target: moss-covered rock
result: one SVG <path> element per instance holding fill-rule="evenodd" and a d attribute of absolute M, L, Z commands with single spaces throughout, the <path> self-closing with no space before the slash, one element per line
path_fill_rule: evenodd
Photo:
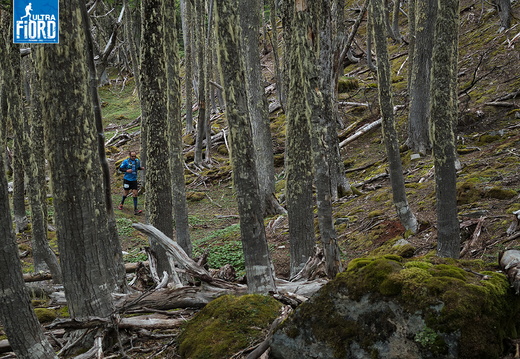
<path fill-rule="evenodd" d="M 520 308 L 518 298 L 513 295 L 506 277 L 501 273 L 483 270 L 483 262 L 446 260 L 432 257 L 421 260 L 407 261 L 399 256 L 388 255 L 379 257 L 353 259 L 346 270 L 325 286 L 310 300 L 299 307 L 295 313 L 275 332 L 272 348 L 275 358 L 314 358 L 317 352 L 325 353 L 328 358 L 469 358 L 498 358 L 502 355 L 504 338 L 517 338 L 516 325 Z M 489 279 L 485 280 L 464 268 L 486 274 Z"/>
<path fill-rule="evenodd" d="M 226 359 L 241 350 L 264 339 L 265 333 L 264 331 L 277 316 L 282 305 L 276 300 L 269 296 L 253 295 L 236 296 L 226 295 L 211 302 L 188 322 L 179 337 L 179 352 L 182 357 L 196 359 Z"/>

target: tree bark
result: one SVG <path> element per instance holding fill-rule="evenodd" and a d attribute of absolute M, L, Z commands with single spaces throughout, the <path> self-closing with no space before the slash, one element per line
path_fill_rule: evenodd
<path fill-rule="evenodd" d="M 188 214 L 185 185 L 182 134 L 182 121 L 180 111 L 181 102 L 180 97 L 181 86 L 180 85 L 180 63 L 178 53 L 177 36 L 175 22 L 174 2 L 170 0 L 163 2 L 163 25 L 166 31 L 164 48 L 166 63 L 167 85 L 167 105 L 168 117 L 167 121 L 170 127 L 170 133 L 172 137 L 170 141 L 171 151 L 170 155 L 172 167 L 172 184 L 173 206 L 175 225 L 176 239 L 179 244 L 190 257 L 192 253 L 192 246 L 189 235 Z"/>
<path fill-rule="evenodd" d="M 332 215 L 333 182 L 332 169 L 336 167 L 332 160 L 338 160 L 333 154 L 332 149 L 336 148 L 332 142 L 333 138 L 337 141 L 335 126 L 330 126 L 334 118 L 332 107 L 332 85 L 333 81 L 332 66 L 332 42 L 330 29 L 331 21 L 331 4 L 330 1 L 313 2 L 308 11 L 302 11 L 302 26 L 308 27 L 307 42 L 311 47 L 303 48 L 308 52 L 304 55 L 310 66 L 306 74 L 310 77 L 309 83 L 310 87 L 306 89 L 308 101 L 312 107 L 312 113 L 310 121 L 313 163 L 315 173 L 316 201 L 321 242 L 324 249 L 327 275 L 330 279 L 343 270 Z M 329 133 L 334 130 L 334 134 Z"/>
<path fill-rule="evenodd" d="M 193 63 L 193 27 L 192 0 L 181 0 L 181 14 L 183 34 L 183 38 L 185 57 L 185 101 L 186 123 L 186 132 L 190 133 L 194 132 L 192 103 L 193 95 L 193 83 L 192 85 L 194 68 L 196 68 Z"/>
<path fill-rule="evenodd" d="M 394 204 L 400 221 L 405 228 L 414 234 L 418 228 L 418 224 L 416 219 L 408 204 L 405 187 L 399 148 L 398 137 L 395 125 L 392 95 L 391 84 L 391 75 L 387 44 L 386 33 L 384 4 L 382 0 L 370 0 L 370 12 L 373 23 L 377 62 L 377 73 L 379 97 L 379 101 L 382 117 L 383 136 L 388 157 L 390 179 L 392 190 Z"/>
<path fill-rule="evenodd" d="M 414 39 L 414 47 L 413 54 L 409 55 L 411 73 L 409 87 L 409 95 L 410 107 L 408 123 L 408 135 L 407 144 L 415 153 L 426 154 L 431 151 L 431 145 L 429 129 L 430 110 L 430 73 L 432 57 L 433 41 L 433 35 L 435 20 L 436 6 L 434 2 L 429 2 L 417 1 L 413 12 L 415 20 L 413 37 Z"/>
<path fill-rule="evenodd" d="M 30 103 L 27 128 L 24 132 L 25 143 L 27 143 L 28 154 L 26 156 L 29 198 L 29 202 L 31 210 L 31 216 L 32 244 L 34 267 L 34 272 L 44 271 L 49 269 L 52 274 L 54 283 L 62 283 L 62 278 L 61 269 L 57 257 L 48 244 L 47 231 L 47 199 L 46 192 L 47 184 L 45 172 L 45 149 L 43 121 L 42 117 L 41 88 L 39 78 L 35 70 L 36 65 L 32 62 L 28 67 L 28 80 L 30 89 L 29 100 Z"/>
<path fill-rule="evenodd" d="M 203 158 L 202 153 L 203 142 L 205 134 L 207 104 L 206 103 L 206 94 L 205 79 L 206 75 L 205 59 L 207 56 L 204 44 L 204 20 L 206 12 L 204 10 L 204 0 L 194 0 L 196 5 L 195 6 L 196 21 L 195 25 L 197 49 L 198 82 L 198 113 L 197 130 L 195 150 L 194 161 L 195 165 L 202 165 Z"/>
<path fill-rule="evenodd" d="M 458 10 L 459 0 L 438 1 L 437 19 L 435 28 L 431 80 L 431 129 L 435 174 L 437 225 L 438 232 L 437 245 L 437 255 L 441 257 L 459 258 L 460 253 L 460 234 L 457 205 L 456 176 L 456 153 L 454 129 L 458 117 L 457 92 L 457 70 L 459 14 Z"/>
<path fill-rule="evenodd" d="M 218 46 L 218 59 L 226 106 L 226 112 L 230 131 L 231 143 L 231 159 L 233 167 L 233 180 L 237 195 L 238 209 L 240 217 L 240 228 L 244 254 L 248 289 L 249 293 L 267 293 L 276 289 L 274 281 L 274 271 L 268 248 L 263 220 L 263 214 L 259 205 L 260 200 L 258 179 L 256 169 L 254 151 L 252 145 L 252 133 L 250 120 L 248 113 L 245 84 L 244 60 L 240 50 L 241 29 L 238 14 L 238 0 L 226 2 L 219 2 L 216 7 L 216 15 Z"/>
<path fill-rule="evenodd" d="M 307 71 L 312 64 L 310 59 L 304 57 L 307 44 L 307 29 L 301 21 L 302 11 L 296 11 L 296 3 L 291 1 L 284 4 L 282 11 L 285 40 L 285 55 L 288 72 L 287 78 L 290 82 L 286 88 L 288 89 L 286 125 L 286 199 L 288 214 L 290 250 L 291 259 L 290 270 L 292 277 L 299 272 L 314 252 L 315 240 L 312 191 L 313 175 L 310 127 L 311 105 L 307 101 L 306 97 L 311 85 Z"/>
<path fill-rule="evenodd" d="M 255 156 L 260 192 L 260 204 L 264 215 L 278 213 L 277 208 L 273 208 L 270 200 L 271 196 L 275 191 L 275 183 L 274 158 L 272 146 L 272 138 L 269 125 L 267 99 L 264 92 L 259 52 L 259 37 L 261 25 L 261 15 L 263 12 L 263 1 L 256 0 L 248 2 L 240 1 L 239 4 L 240 20 L 243 31 L 243 43 L 242 50 L 245 61 L 245 74 L 248 108 L 251 118 Z"/>
<path fill-rule="evenodd" d="M 102 174 L 102 191 L 104 196 L 109 236 L 106 245 L 108 252 L 103 254 L 107 256 L 108 268 L 110 275 L 114 282 L 115 286 L 114 290 L 121 292 L 126 291 L 126 280 L 121 246 L 118 234 L 115 215 L 113 207 L 112 198 L 110 170 L 105 151 L 105 140 L 102 115 L 101 110 L 101 106 L 97 89 L 98 81 L 94 59 L 94 55 L 90 28 L 89 17 L 84 2 L 80 2 L 81 13 L 83 22 L 83 29 L 85 33 L 86 57 L 89 77 L 88 88 L 92 102 L 94 114 L 94 118 L 97 134 L 97 148 Z"/>
<path fill-rule="evenodd" d="M 42 82 L 42 101 L 46 104 L 43 108 L 46 141 L 51 171 L 58 242 L 65 290 L 71 316 L 78 317 L 95 315 L 105 317 L 112 313 L 113 307 L 111 294 L 114 282 L 108 269 L 112 264 L 107 262 L 108 247 L 109 235 L 108 231 L 105 198 L 97 186 L 102 182 L 92 104 L 87 84 L 88 74 L 86 66 L 85 43 L 85 35 L 81 26 L 83 21 L 78 0 L 61 0 L 60 5 L 60 24 L 61 32 L 60 45 L 42 46 L 37 49 L 39 72 Z"/>
<path fill-rule="evenodd" d="M 0 158 L 0 242 L 2 249 L 0 253 L 0 300 L 0 317 L 12 348 L 15 352 L 17 357 L 26 359 L 39 358 L 45 359 L 50 358 L 57 358 L 52 347 L 45 338 L 40 325 L 32 309 L 29 296 L 25 288 L 20 261 L 18 255 L 18 249 L 12 227 L 12 221 L 5 173 L 4 160 L 3 154 Z M 8 67 L 16 67 L 7 60 L 6 51 L 13 36 L 7 37 L 12 31 L 10 15 L 7 11 L 0 9 L 0 63 L 0 78 L 4 78 Z M 20 59 L 18 51 L 15 58 L 11 58 L 19 63 Z"/>
<path fill-rule="evenodd" d="M 142 18 L 141 65 L 142 107 L 148 133 L 146 140 L 147 159 L 145 176 L 147 185 L 146 198 L 146 213 L 147 221 L 171 238 L 173 234 L 173 211 L 172 180 L 170 154 L 170 142 L 171 134 L 167 118 L 167 101 L 166 96 L 167 86 L 165 73 L 164 36 L 164 29 L 162 24 L 161 6 L 162 2 L 158 0 L 146 0 L 141 3 Z M 158 259 L 158 273 L 166 272 L 171 274 L 173 270 L 169 264 L 164 252 L 158 244 L 151 240 L 151 247 Z"/>

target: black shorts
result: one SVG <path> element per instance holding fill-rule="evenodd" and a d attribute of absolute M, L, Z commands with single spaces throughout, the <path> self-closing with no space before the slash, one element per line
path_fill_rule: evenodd
<path fill-rule="evenodd" d="M 123 189 L 126 190 L 137 190 L 138 188 L 138 182 L 136 181 L 129 181 L 125 179 L 123 181 Z"/>

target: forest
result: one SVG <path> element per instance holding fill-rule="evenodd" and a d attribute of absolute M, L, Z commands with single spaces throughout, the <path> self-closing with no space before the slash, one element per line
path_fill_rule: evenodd
<path fill-rule="evenodd" d="M 15 44 L 16 29 L 12 2 L 0 0 L 0 129 L 4 156 L 0 156 L 1 203 L 0 309 L 0 351 L 3 358 L 269 358 L 288 358 L 280 339 L 300 317 L 293 314 L 304 303 L 319 302 L 336 280 L 371 293 L 372 288 L 354 282 L 363 266 L 392 260 L 407 268 L 452 268 L 453 276 L 492 279 L 494 288 L 510 281 L 503 312 L 511 310 L 510 319 L 518 315 L 515 293 L 520 287 L 520 215 L 519 6 L 517 1 L 501 0 L 479 3 L 465 0 L 440 2 L 361 0 L 292 1 L 154 0 L 59 0 L 59 44 Z M 143 166 L 138 173 L 139 195 L 120 204 L 124 177 L 117 169 L 135 151 Z M 520 343 L 509 326 L 499 336 L 491 357 L 520 357 Z M 443 329 L 432 324 L 414 339 L 422 353 L 441 349 L 424 344 L 431 335 L 444 338 Z M 480 358 L 485 349 L 467 355 L 467 335 L 463 330 L 458 353 L 448 350 L 445 357 Z M 221 317 L 219 310 L 230 314 L 229 338 L 215 339 L 227 324 L 205 319 Z M 333 347 L 334 357 L 349 357 L 348 349 Z M 194 334 L 209 330 L 214 342 Z"/>

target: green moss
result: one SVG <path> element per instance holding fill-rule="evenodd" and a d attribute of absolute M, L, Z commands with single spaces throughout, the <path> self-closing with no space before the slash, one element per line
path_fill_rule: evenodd
<path fill-rule="evenodd" d="M 46 308 L 34 308 L 34 311 L 40 323 L 47 323 L 51 322 L 55 319 L 57 318 L 57 314 L 55 310 Z"/>
<path fill-rule="evenodd" d="M 312 308 L 320 308 L 319 314 L 302 304 L 300 308 L 300 322 L 285 325 L 286 332 L 293 329 L 293 335 L 297 336 L 297 328 L 305 322 L 312 323 L 313 335 L 333 348 L 335 357 L 344 357 L 353 339 L 368 351 L 372 350 L 378 334 L 360 330 L 355 323 L 341 319 L 329 298 L 333 295 L 346 296 L 358 301 L 368 296 L 385 300 L 391 297 L 412 313 L 422 312 L 426 327 L 413 338 L 420 346 L 441 357 L 446 354 L 447 348 L 443 338 L 451 334 L 459 336 L 460 344 L 459 358 L 498 358 L 502 352 L 504 338 L 516 338 L 516 323 L 520 310 L 519 301 L 510 290 L 507 278 L 501 273 L 481 270 L 487 266 L 483 261 L 460 261 L 432 256 L 407 261 L 400 257 L 387 255 L 382 257 L 359 258 L 351 261 L 346 271 L 337 275 L 336 279 L 328 284 L 314 297 Z M 463 268 L 469 268 L 490 276 L 487 281 Z M 378 315 L 394 315 L 391 313 L 379 313 Z"/>
<path fill-rule="evenodd" d="M 186 195 L 187 200 L 193 202 L 195 202 L 203 200 L 206 196 L 207 195 L 203 192 L 188 192 Z"/>
<path fill-rule="evenodd" d="M 359 87 L 359 83 L 357 78 L 347 77 L 340 77 L 338 80 L 338 93 L 345 93 L 350 91 L 357 90 Z"/>
<path fill-rule="evenodd" d="M 476 202 L 481 199 L 483 194 L 482 191 L 477 188 L 472 182 L 466 181 L 467 182 L 457 183 L 457 204 L 459 205 L 468 204 Z"/>
<path fill-rule="evenodd" d="M 253 295 L 236 296 L 226 295 L 212 301 L 191 320 L 187 323 L 179 337 L 179 352 L 182 357 L 196 359 L 208 359 L 229 358 L 237 352 L 263 340 L 265 334 L 262 328 L 268 328 L 270 324 L 277 316 L 282 305 L 276 300 L 269 296 Z"/>
<path fill-rule="evenodd" d="M 492 187 L 486 191 L 484 196 L 488 198 L 493 198 L 501 200 L 510 199 L 514 198 L 517 194 L 518 193 L 514 190 L 501 188 L 502 187 Z"/>

